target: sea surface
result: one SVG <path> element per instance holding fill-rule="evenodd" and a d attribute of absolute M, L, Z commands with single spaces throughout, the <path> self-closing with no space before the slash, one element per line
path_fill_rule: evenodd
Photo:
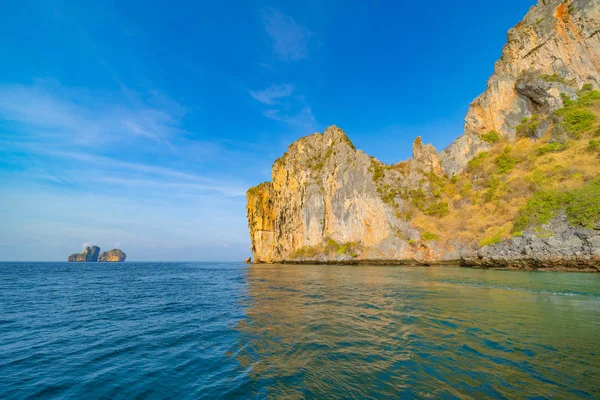
<path fill-rule="evenodd" d="M 91 263 L 0 263 L 0 399 L 47 398 L 114 399 L 327 398 L 600 398 L 600 274 L 474 270 L 451 267 L 281 266 L 232 263 L 125 263 L 119 264 Z"/>

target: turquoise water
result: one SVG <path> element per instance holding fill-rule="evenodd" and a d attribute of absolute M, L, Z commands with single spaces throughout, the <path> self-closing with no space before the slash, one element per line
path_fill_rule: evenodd
<path fill-rule="evenodd" d="M 0 263 L 0 398 L 6 398 L 338 398 L 600 398 L 600 274 L 495 271 L 440 267 L 247 266 L 236 263 L 129 263 L 118 264 Z"/>

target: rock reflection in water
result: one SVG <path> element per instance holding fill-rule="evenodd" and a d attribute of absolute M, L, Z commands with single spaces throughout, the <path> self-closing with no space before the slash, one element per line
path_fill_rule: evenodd
<path fill-rule="evenodd" d="M 449 396 L 466 397 L 535 395 L 569 397 L 594 397 L 600 394 L 592 379 L 600 373 L 596 335 L 600 324 L 598 282 L 596 275 L 538 273 L 474 270 L 454 268 L 255 265 L 248 269 L 247 317 L 236 326 L 242 337 L 240 348 L 233 354 L 242 367 L 248 370 L 254 396 L 298 398 L 303 397 L 399 397 Z"/>

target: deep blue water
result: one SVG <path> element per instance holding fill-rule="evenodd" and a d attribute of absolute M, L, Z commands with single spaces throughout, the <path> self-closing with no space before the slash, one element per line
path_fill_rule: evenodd
<path fill-rule="evenodd" d="M 441 267 L 246 266 L 238 263 L 127 263 L 120 264 L 0 263 L 0 399 L 41 398 L 390 398 L 600 398 L 600 274 L 494 271 Z"/>

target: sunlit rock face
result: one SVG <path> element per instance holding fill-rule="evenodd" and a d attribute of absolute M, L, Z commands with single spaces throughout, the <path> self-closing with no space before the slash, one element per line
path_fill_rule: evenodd
<path fill-rule="evenodd" d="M 438 249 L 434 246 L 415 247 L 407 242 L 412 237 L 419 237 L 419 232 L 414 228 L 389 204 L 382 197 L 380 188 L 389 185 L 400 186 L 408 191 L 431 174 L 441 173 L 437 151 L 430 145 L 424 146 L 419 139 L 415 142 L 415 150 L 418 160 L 411 160 L 391 168 L 370 157 L 360 150 L 356 150 L 344 132 L 336 126 L 331 126 L 322 134 L 318 133 L 302 138 L 291 145 L 285 155 L 274 163 L 272 173 L 273 183 L 267 182 L 249 190 L 247 194 L 247 212 L 255 262 L 279 262 L 292 259 L 306 259 L 342 261 L 359 257 L 367 259 L 412 259 L 423 261 L 443 257 L 449 250 L 445 247 Z"/>
<path fill-rule="evenodd" d="M 105 251 L 100 253 L 100 248 L 97 246 L 88 247 L 81 253 L 71 254 L 68 258 L 68 262 L 120 262 L 125 261 L 126 257 L 125 253 L 119 249 L 114 249 L 109 251 Z"/>
<path fill-rule="evenodd" d="M 508 34 L 508 39 L 485 92 L 472 102 L 466 117 L 464 134 L 441 152 L 417 138 L 414 143 L 412 159 L 392 165 L 386 165 L 356 149 L 343 131 L 335 126 L 302 138 L 291 144 L 285 154 L 274 162 L 271 180 L 247 191 L 247 214 L 255 262 L 358 262 L 362 260 L 429 263 L 460 260 L 465 263 L 494 258 L 494 251 L 501 251 L 501 245 L 480 252 L 477 243 L 497 225 L 506 225 L 516 218 L 517 207 L 508 202 L 489 216 L 484 198 L 493 182 L 485 181 L 486 174 L 471 172 L 467 167 L 481 152 L 490 152 L 499 158 L 497 143 L 488 139 L 491 131 L 506 145 L 517 140 L 516 128 L 527 117 L 542 116 L 530 140 L 537 140 L 552 131 L 558 132 L 561 124 L 552 118 L 556 110 L 564 107 L 563 96 L 576 98 L 583 85 L 600 89 L 600 0 L 540 0 Z M 481 192 L 479 200 L 467 199 L 465 179 L 476 179 L 472 186 Z M 439 224 L 452 223 L 462 234 L 444 233 Z M 472 222 L 469 209 L 490 223 Z M 597 257 L 592 247 L 577 251 L 587 257 Z M 463 180 L 460 191 L 452 192 L 456 177 Z M 515 200 L 521 207 L 527 199 L 524 195 Z M 518 186 L 514 191 L 525 191 L 515 178 Z M 566 236 L 557 231 L 557 241 Z M 505 176 L 496 183 L 504 184 Z"/>
<path fill-rule="evenodd" d="M 516 128 L 523 118 L 538 113 L 546 113 L 560 108 L 563 104 L 560 93 L 574 94 L 574 87 L 580 87 L 584 84 L 591 84 L 596 88 L 600 87 L 600 3 L 596 0 L 540 0 L 536 6 L 532 7 L 523 20 L 510 30 L 500 59 L 496 62 L 494 74 L 489 79 L 486 91 L 472 102 L 465 120 L 465 133 L 441 153 L 441 160 L 444 171 L 449 174 L 461 172 L 472 157 L 487 147 L 478 137 L 492 130 L 508 137 L 514 137 Z"/>
<path fill-rule="evenodd" d="M 119 249 L 113 249 L 109 251 L 105 251 L 99 254 L 98 261 L 103 262 L 121 262 L 125 261 L 126 257 L 125 253 Z"/>
<path fill-rule="evenodd" d="M 511 136 L 515 135 L 515 128 L 523 118 L 544 109 L 555 109 L 562 106 L 561 92 L 572 92 L 572 87 L 580 87 L 586 83 L 590 83 L 596 87 L 600 87 L 600 8 L 598 0 L 540 0 L 536 6 L 532 7 L 523 20 L 508 32 L 507 42 L 502 52 L 501 58 L 496 62 L 494 73 L 488 82 L 486 91 L 472 103 L 465 120 L 465 133 L 479 135 L 494 129 L 504 135 Z M 533 79 L 530 75 L 525 82 L 519 82 L 525 77 L 527 72 L 535 72 L 539 79 Z"/>

